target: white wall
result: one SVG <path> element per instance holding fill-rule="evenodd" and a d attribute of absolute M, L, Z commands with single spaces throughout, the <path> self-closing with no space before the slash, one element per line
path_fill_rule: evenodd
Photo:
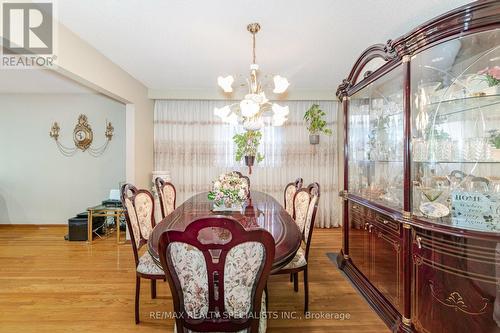
<path fill-rule="evenodd" d="M 57 30 L 58 35 L 57 64 L 57 72 L 83 85 L 120 101 L 130 106 L 127 112 L 133 113 L 133 144 L 127 144 L 128 154 L 132 156 L 128 159 L 132 164 L 127 164 L 130 176 L 127 180 L 142 188 L 151 188 L 151 175 L 153 168 L 153 112 L 154 102 L 148 98 L 148 91 L 144 85 L 100 53 L 93 47 L 60 23 Z"/>
<path fill-rule="evenodd" d="M 125 105 L 98 94 L 0 94 L 0 224 L 67 224 L 67 219 L 93 205 L 98 204 L 109 195 L 109 190 L 118 188 L 120 182 L 125 180 Z M 94 134 L 94 145 L 97 146 L 105 142 L 104 131 L 106 119 L 112 122 L 115 130 L 113 139 L 103 156 L 96 158 L 85 152 L 78 151 L 73 157 L 66 157 L 61 154 L 52 138 L 48 135 L 53 121 L 57 121 L 61 127 L 60 141 L 67 146 L 74 146 L 72 136 L 74 127 L 80 114 L 86 114 Z"/>

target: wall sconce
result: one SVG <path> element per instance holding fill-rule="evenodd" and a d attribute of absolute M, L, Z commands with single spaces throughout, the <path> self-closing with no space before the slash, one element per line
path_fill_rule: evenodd
<path fill-rule="evenodd" d="M 58 123 L 54 122 L 49 133 L 49 136 L 54 139 L 60 152 L 65 156 L 69 157 L 74 155 L 79 150 L 86 151 L 91 155 L 95 157 L 101 156 L 107 148 L 114 134 L 114 128 L 111 123 L 106 121 L 106 128 L 105 132 L 106 142 L 99 147 L 95 148 L 91 147 L 93 140 L 93 132 L 87 118 L 87 116 L 82 114 L 78 117 L 78 122 L 75 127 L 73 133 L 73 138 L 75 147 L 68 147 L 62 144 L 59 140 L 60 127 Z"/>

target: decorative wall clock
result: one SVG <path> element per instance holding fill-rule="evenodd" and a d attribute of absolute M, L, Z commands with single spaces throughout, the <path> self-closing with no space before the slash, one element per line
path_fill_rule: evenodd
<path fill-rule="evenodd" d="M 105 132 L 106 142 L 98 148 L 94 148 L 91 146 L 93 141 L 93 132 L 86 115 L 81 114 L 78 119 L 78 121 L 73 131 L 73 139 L 75 147 L 65 147 L 59 140 L 59 136 L 60 128 L 58 123 L 54 122 L 49 134 L 56 142 L 57 146 L 63 155 L 68 156 L 72 156 L 79 150 L 86 151 L 91 155 L 95 157 L 101 156 L 107 148 L 113 136 L 114 128 L 110 122 L 106 122 L 106 127 Z"/>
<path fill-rule="evenodd" d="M 92 143 L 93 139 L 93 133 L 91 128 L 88 123 L 87 116 L 83 114 L 79 116 L 78 123 L 74 128 L 73 137 L 75 146 L 83 151 L 87 150 Z"/>

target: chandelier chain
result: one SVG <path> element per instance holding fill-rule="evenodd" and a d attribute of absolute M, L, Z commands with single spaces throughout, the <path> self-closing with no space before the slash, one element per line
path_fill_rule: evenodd
<path fill-rule="evenodd" d="M 253 39 L 253 64 L 256 64 L 256 38 L 255 33 L 256 32 L 252 33 Z"/>

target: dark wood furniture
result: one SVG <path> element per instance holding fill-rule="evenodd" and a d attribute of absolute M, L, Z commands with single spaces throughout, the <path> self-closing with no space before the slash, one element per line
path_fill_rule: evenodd
<path fill-rule="evenodd" d="M 489 142 L 489 130 L 500 129 L 500 86 L 485 84 L 487 71 L 500 66 L 500 1 L 477 1 L 453 10 L 427 22 L 398 39 L 371 46 L 360 55 L 348 76 L 338 88 L 337 95 L 342 104 L 344 127 L 343 208 L 343 245 L 337 263 L 393 332 L 500 332 L 500 229 L 499 190 L 500 162 Z M 490 180 L 488 185 L 472 183 L 477 177 Z M 482 204 L 474 207 L 467 203 L 468 197 Z M 428 207 L 441 209 L 439 213 L 429 211 Z M 456 179 L 457 169 L 464 177 Z"/>
<path fill-rule="evenodd" d="M 266 319 L 254 314 L 261 314 L 262 296 L 274 259 L 275 243 L 271 234 L 263 229 L 245 230 L 238 220 L 230 217 L 218 216 L 212 216 L 197 219 L 188 225 L 184 231 L 169 230 L 162 233 L 159 242 L 159 251 L 161 264 L 167 276 L 172 294 L 174 309 L 176 315 L 176 332 L 202 332 L 206 331 L 217 332 L 228 331 L 235 332 L 248 329 L 248 332 L 259 333 L 259 322 Z M 201 296 L 202 301 L 188 303 L 193 313 L 199 313 L 201 318 L 191 317 L 189 309 L 185 305 L 185 294 L 178 271 L 186 267 L 181 266 L 176 269 L 176 258 L 171 252 L 169 245 L 176 243 L 189 244 L 196 249 L 189 249 L 203 256 L 207 274 L 200 279 L 201 285 L 206 281 L 209 287 L 205 290 L 197 285 L 195 293 L 206 294 Z M 255 276 L 248 277 L 252 281 L 247 281 L 245 286 L 253 291 L 249 295 L 251 305 L 247 314 L 239 313 L 240 317 L 232 313 L 233 309 L 227 308 L 231 284 L 226 286 L 226 278 L 230 281 L 234 276 L 229 275 L 226 263 L 230 267 L 238 260 L 239 269 L 247 269 L 251 272 L 255 271 Z M 244 252 L 252 250 L 251 256 L 259 256 L 259 251 L 252 252 L 258 249 L 262 252 L 260 259 L 244 257 L 235 258 L 229 254 L 240 246 Z M 195 307 L 197 303 L 200 308 L 206 305 L 208 299 L 208 305 L 207 312 L 204 316 L 203 310 Z M 247 272 L 231 272 L 243 277 Z M 239 289 L 245 282 L 241 281 L 237 283 Z M 191 266 L 201 264 L 195 261 Z M 214 238 L 208 240 L 207 234 Z M 185 261 L 182 265 L 190 265 Z M 242 298 L 237 302 L 245 302 Z"/>
<path fill-rule="evenodd" d="M 317 210 L 320 194 L 320 188 L 318 183 L 312 183 L 307 188 L 303 188 L 297 191 L 294 197 L 294 199 L 298 199 L 301 195 L 308 197 L 307 204 L 307 211 L 305 217 L 305 222 L 304 229 L 302 232 L 302 239 L 305 249 L 299 249 L 293 260 L 289 264 L 273 274 L 290 274 L 291 280 L 294 284 L 294 291 L 297 292 L 299 279 L 298 273 L 303 272 L 304 276 L 304 313 L 308 312 L 309 298 L 308 271 L 308 258 Z M 294 212 L 296 212 L 295 207 L 295 200 L 294 201 Z M 294 215 L 294 220 L 298 217 Z"/>
<path fill-rule="evenodd" d="M 295 181 L 290 183 L 285 186 L 284 193 L 284 207 L 287 212 L 292 216 L 294 215 L 293 212 L 293 199 L 296 192 L 301 189 L 303 183 L 303 179 L 299 177 Z"/>
<path fill-rule="evenodd" d="M 235 218 L 246 230 L 250 230 L 258 228 L 263 228 L 271 233 L 275 241 L 275 254 L 273 264 L 273 271 L 277 271 L 292 260 L 300 245 L 301 239 L 301 233 L 292 218 L 276 200 L 271 196 L 258 191 L 252 191 L 246 205 L 244 212 L 212 212 L 213 203 L 207 199 L 208 192 L 200 193 L 190 198 L 181 205 L 171 214 L 158 223 L 150 235 L 148 245 L 148 249 L 155 262 L 160 265 L 158 248 L 160 235 L 167 230 L 172 230 L 183 231 L 193 221 L 198 218 L 202 217 L 222 215 Z"/>
<path fill-rule="evenodd" d="M 160 203 L 161 213 L 163 218 L 171 213 L 176 207 L 176 190 L 175 186 L 171 183 L 166 181 L 160 177 L 155 178 L 155 184 Z"/>
<path fill-rule="evenodd" d="M 153 197 L 149 191 L 137 188 L 130 184 L 124 184 L 121 189 L 121 198 L 122 204 L 125 210 L 125 217 L 130 236 L 136 267 L 136 282 L 135 305 L 135 321 L 136 325 L 140 322 L 139 313 L 140 283 L 142 278 L 151 280 L 151 298 L 156 298 L 156 280 L 160 279 L 165 281 L 165 274 L 155 263 L 147 251 L 141 255 L 139 253 L 140 249 L 148 243 L 148 237 L 155 226 L 154 211 L 154 201 Z"/>

